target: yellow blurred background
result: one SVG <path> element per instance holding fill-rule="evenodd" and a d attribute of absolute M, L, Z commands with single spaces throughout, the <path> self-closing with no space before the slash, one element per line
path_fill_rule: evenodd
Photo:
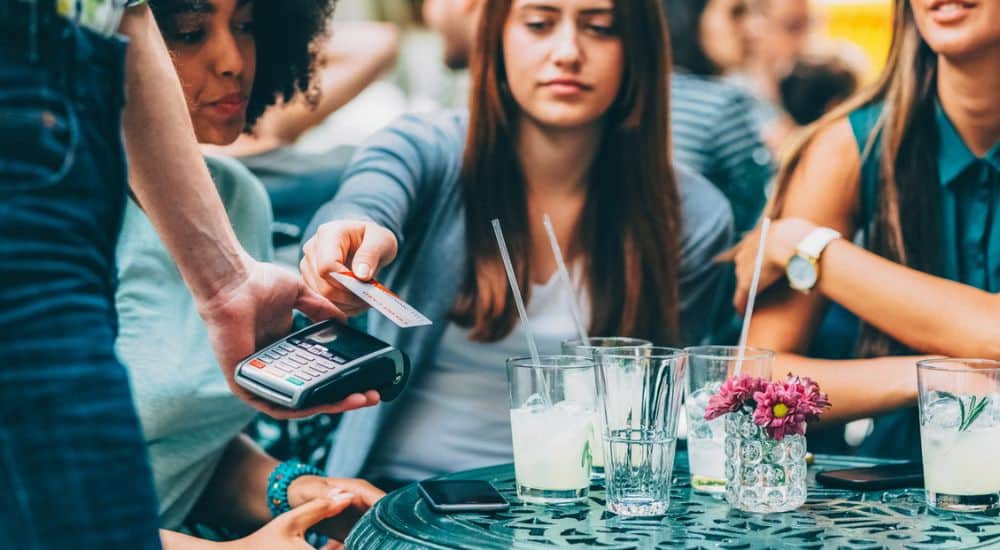
<path fill-rule="evenodd" d="M 854 44 L 863 52 L 868 63 L 865 81 L 873 78 L 883 67 L 890 43 L 891 33 L 892 0 L 812 0 L 823 17 L 820 24 L 821 32 L 828 38 L 835 41 L 846 41 Z"/>

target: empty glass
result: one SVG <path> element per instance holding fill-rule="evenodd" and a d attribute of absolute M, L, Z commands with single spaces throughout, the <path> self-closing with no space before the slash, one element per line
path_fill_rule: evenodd
<path fill-rule="evenodd" d="M 592 359 L 573 355 L 540 356 L 537 363 L 530 357 L 517 357 L 508 359 L 507 363 L 511 408 L 511 426 L 517 494 L 523 502 L 551 504 L 574 502 L 586 498 L 589 492 L 592 455 L 591 440 L 595 398 L 594 377 L 594 364 Z"/>
<path fill-rule="evenodd" d="M 736 363 L 740 356 L 740 348 L 736 346 L 701 346 L 685 348 L 688 358 L 685 404 L 687 424 L 687 445 L 692 487 L 696 491 L 721 495 L 725 493 L 725 418 L 721 417 L 711 421 L 705 421 L 705 412 L 710 398 L 717 393 L 723 382 L 734 374 Z M 742 355 L 741 374 L 770 380 L 775 352 L 747 346 Z"/>
<path fill-rule="evenodd" d="M 567 355 L 575 355 L 593 358 L 595 355 L 614 348 L 641 347 L 653 346 L 651 341 L 641 339 L 625 337 L 591 337 L 588 344 L 580 340 L 569 340 L 562 343 L 562 352 Z M 593 435 L 591 441 L 591 447 L 593 451 L 592 472 L 592 479 L 601 480 L 604 476 L 604 464 L 601 439 L 601 435 L 603 431 L 603 413 L 596 405 L 596 386 L 595 389 L 595 410 Z"/>
<path fill-rule="evenodd" d="M 940 509 L 965 512 L 979 512 L 1000 508 L 1000 399 L 1000 362 L 974 359 L 936 359 L 917 362 L 918 372 L 921 442 L 926 493 L 929 505 Z"/>
<path fill-rule="evenodd" d="M 686 354 L 681 350 L 657 347 L 612 348 L 596 355 L 599 403 L 604 415 L 603 445 L 607 507 L 611 512 L 625 516 L 648 516 L 663 515 L 669 506 L 678 417 L 681 401 Z"/>

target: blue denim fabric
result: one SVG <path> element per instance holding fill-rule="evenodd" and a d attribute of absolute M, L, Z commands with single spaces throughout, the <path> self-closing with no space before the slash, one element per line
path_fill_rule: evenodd
<path fill-rule="evenodd" d="M 140 426 L 132 403 L 126 371 L 115 357 L 114 251 L 126 193 L 126 175 L 119 117 L 123 103 L 124 43 L 73 27 L 61 19 L 42 44 L 47 51 L 41 64 L 31 64 L 26 47 L 0 41 L 0 353 L 0 548 L 131 549 L 158 548 L 156 501 Z"/>

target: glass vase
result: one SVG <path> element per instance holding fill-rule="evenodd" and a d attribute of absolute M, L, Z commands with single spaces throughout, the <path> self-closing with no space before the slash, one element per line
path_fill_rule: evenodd
<path fill-rule="evenodd" d="M 747 512 L 760 513 L 782 512 L 795 509 L 804 503 L 807 495 L 806 476 L 806 443 L 804 435 L 787 435 L 780 441 L 774 440 L 761 428 L 754 423 L 750 411 L 738 411 L 726 415 L 725 428 L 726 432 L 725 449 L 726 499 L 731 506 Z"/>

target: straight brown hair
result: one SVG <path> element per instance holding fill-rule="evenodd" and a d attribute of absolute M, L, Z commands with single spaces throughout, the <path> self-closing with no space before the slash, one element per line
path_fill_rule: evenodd
<path fill-rule="evenodd" d="M 624 79 L 616 99 L 604 118 L 604 135 L 589 173 L 587 195 L 572 249 L 584 252 L 586 281 L 591 306 L 590 333 L 643 337 L 662 344 L 679 344 L 678 281 L 681 220 L 679 192 L 671 164 L 668 97 L 670 65 L 669 42 L 660 0 L 617 0 L 614 5 L 614 24 L 625 53 Z M 508 89 L 502 46 L 503 31 L 513 0 L 487 0 L 480 20 L 477 41 L 470 64 L 472 83 L 469 126 L 462 170 L 466 224 L 467 256 L 466 274 L 451 316 L 456 323 L 470 328 L 473 340 L 495 341 L 509 334 L 518 320 L 489 220 L 498 217 L 502 222 L 520 287 L 530 296 L 532 270 L 528 260 L 531 248 L 525 181 L 514 146 L 519 109 Z"/>
<path fill-rule="evenodd" d="M 818 121 L 791 149 L 778 174 L 776 191 L 767 210 L 773 219 L 780 216 L 790 180 L 806 149 L 818 133 L 857 109 L 882 103 L 882 112 L 862 152 L 862 165 L 873 153 L 878 143 L 881 159 L 872 214 L 863 229 L 867 248 L 879 255 L 895 262 L 926 272 L 937 272 L 940 268 L 940 185 L 937 160 L 938 141 L 935 118 L 937 56 L 920 35 L 908 0 L 895 0 L 892 41 L 886 66 L 877 82 Z M 904 354 L 913 351 L 867 323 L 863 323 L 858 349 L 859 356 L 868 357 Z"/>

